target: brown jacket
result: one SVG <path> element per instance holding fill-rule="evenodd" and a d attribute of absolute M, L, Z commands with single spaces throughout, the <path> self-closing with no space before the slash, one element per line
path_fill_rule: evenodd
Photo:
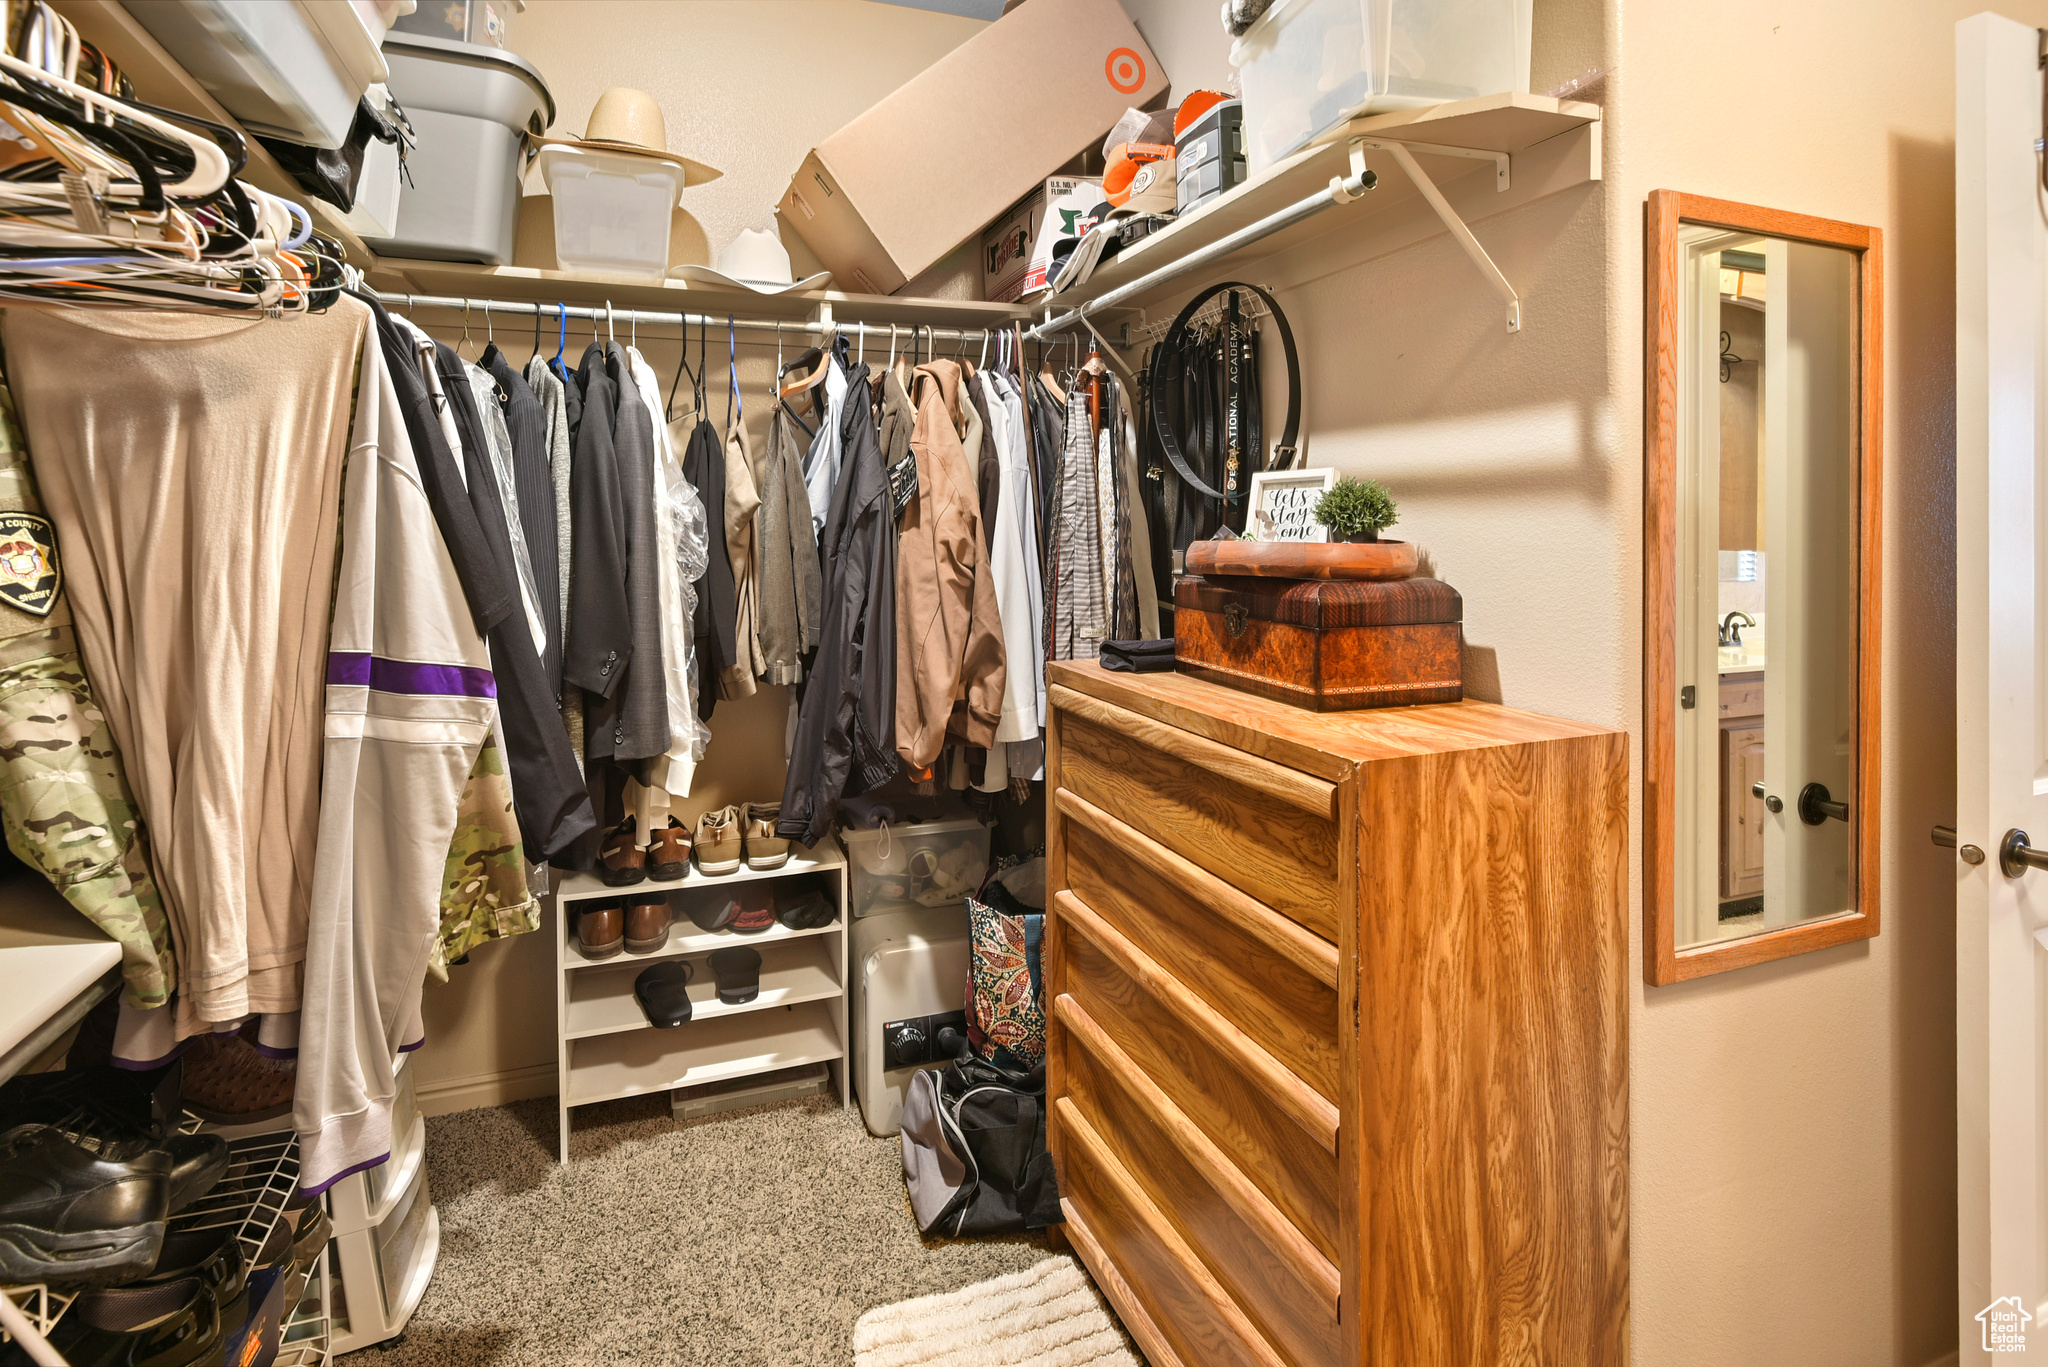
<path fill-rule="evenodd" d="M 917 466 L 918 491 L 900 523 L 896 584 L 896 739 L 898 755 L 915 770 L 931 766 L 950 735 L 973 745 L 991 745 L 1002 708 L 1006 664 L 996 599 L 981 526 L 976 479 L 952 418 L 961 369 L 953 362 L 942 360 L 918 367 L 911 447 Z"/>

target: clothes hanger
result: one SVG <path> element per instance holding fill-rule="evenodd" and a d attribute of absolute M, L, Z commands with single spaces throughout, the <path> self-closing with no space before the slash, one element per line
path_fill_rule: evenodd
<path fill-rule="evenodd" d="M 605 306 L 606 314 L 606 330 L 608 343 L 615 344 L 616 340 L 612 302 L 608 299 Z"/>
<path fill-rule="evenodd" d="M 741 420 L 744 420 L 743 402 L 737 374 L 736 335 L 734 317 L 728 316 L 728 347 L 729 363 L 727 405 L 725 428 L 728 438 L 733 430 L 733 414 L 735 402 L 739 401 Z"/>
<path fill-rule="evenodd" d="M 204 199 L 220 190 L 230 175 L 227 156 L 218 144 L 198 137 L 170 123 L 118 99 L 32 65 L 0 51 L 0 69 L 52 88 L 77 100 L 89 115 L 96 109 L 112 117 L 117 115 L 172 140 L 189 151 L 194 161 L 192 172 L 181 180 L 163 187 L 164 193 L 186 199 Z M 109 190 L 128 191 L 125 184 L 109 186 Z"/>
<path fill-rule="evenodd" d="M 541 331 L 542 306 L 536 302 L 534 309 L 534 330 L 532 352 L 527 363 L 530 367 L 533 359 L 539 358 Z"/>
<path fill-rule="evenodd" d="M 686 372 L 691 374 L 693 381 L 693 392 L 696 384 L 696 373 L 689 370 L 687 363 L 688 347 L 688 313 L 679 313 L 679 324 L 681 331 L 681 340 L 677 370 L 670 389 L 664 411 L 665 420 L 673 424 L 677 419 L 673 408 L 675 396 L 679 388 L 681 380 Z"/>

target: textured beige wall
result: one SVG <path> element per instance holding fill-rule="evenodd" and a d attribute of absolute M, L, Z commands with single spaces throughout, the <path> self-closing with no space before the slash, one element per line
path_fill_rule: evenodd
<path fill-rule="evenodd" d="M 1972 4 L 1903 0 L 1884 6 L 1735 0 L 1707 11 L 1681 0 L 1538 0 L 1535 87 L 1597 67 L 1614 69 L 1607 84 L 1606 181 L 1480 221 L 1476 231 L 1524 295 L 1524 333 L 1505 335 L 1496 303 L 1446 237 L 1358 265 L 1340 235 L 1254 279 L 1278 284 L 1305 353 L 1309 460 L 1385 478 L 1403 502 L 1401 527 L 1464 594 L 1478 691 L 1516 705 L 1640 730 L 1642 201 L 1665 186 L 1883 226 L 1888 253 L 1884 933 L 1876 940 L 1673 987 L 1646 990 L 1632 969 L 1632 1358 L 1643 1367 L 1919 1367 L 1954 1349 L 1953 904 L 1947 861 L 1926 842 L 1928 826 L 1951 816 L 1953 777 L 1952 25 Z M 969 31 L 970 23 L 865 3 L 534 3 L 514 39 L 549 74 L 572 132 L 604 85 L 643 84 L 670 105 L 672 144 L 728 169 L 699 205 L 713 241 L 760 222 L 804 148 Z M 483 950 L 455 988 L 430 988 L 426 1080 L 553 1064 L 546 946 L 534 938 Z M 1206 0 L 1128 0 L 1177 85 L 1214 83 L 1224 47 Z M 712 766 L 739 790 L 755 774 L 718 769 L 743 716 L 723 712 Z M 993 119 L 968 111 L 954 137 L 991 136 Z M 2048 2 L 2006 5 L 2024 22 L 2048 22 Z"/>
<path fill-rule="evenodd" d="M 1287 267 L 1285 304 L 1307 341 L 1313 462 L 1384 477 L 1403 502 L 1402 528 L 1463 593 L 1480 672 L 1507 703 L 1640 730 L 1643 199 L 1666 187 L 1882 226 L 1888 247 L 1883 932 L 1879 939 L 1673 987 L 1642 987 L 1638 936 L 1632 1021 L 1632 1359 L 1644 1367 L 1932 1363 L 1954 1349 L 1953 899 L 1948 860 L 1926 837 L 1953 805 L 1953 23 L 1976 6 L 1915 0 L 1887 5 L 1730 3 L 1707 12 L 1678 0 L 1556 5 L 1539 0 L 1536 88 L 1590 67 L 1607 67 L 1606 184 L 1553 197 L 1480 223 L 1477 233 L 1524 295 L 1525 332 L 1505 336 L 1494 301 L 1446 237 L 1348 269 L 1340 242 Z M 2008 7 L 2026 22 L 2048 22 L 2048 6 Z"/>

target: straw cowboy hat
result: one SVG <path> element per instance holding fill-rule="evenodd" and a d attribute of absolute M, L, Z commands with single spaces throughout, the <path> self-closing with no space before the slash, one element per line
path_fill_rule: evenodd
<path fill-rule="evenodd" d="M 659 103 L 647 93 L 629 88 L 612 88 L 601 94 L 591 112 L 583 140 L 543 137 L 534 139 L 540 144 L 643 156 L 681 166 L 685 172 L 685 185 L 699 184 L 721 177 L 720 170 L 667 149 L 665 122 Z"/>
<path fill-rule="evenodd" d="M 718 255 L 716 267 L 685 265 L 671 268 L 669 274 L 702 285 L 744 288 L 762 294 L 778 294 L 817 287 L 830 278 L 830 271 L 820 271 L 802 280 L 794 280 L 789 254 L 776 234 L 765 230 L 743 229 Z"/>

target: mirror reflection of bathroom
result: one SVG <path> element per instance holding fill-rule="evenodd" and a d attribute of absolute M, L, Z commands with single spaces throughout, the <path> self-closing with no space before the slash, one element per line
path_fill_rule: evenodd
<path fill-rule="evenodd" d="M 1681 841 L 1679 945 L 1709 943 L 1852 911 L 1848 804 L 1853 773 L 1855 639 L 1854 484 L 1856 465 L 1856 257 L 1840 249 L 1689 228 L 1687 402 L 1681 475 L 1681 582 L 1695 587 L 1680 613 L 1680 828 L 1693 838 Z"/>

